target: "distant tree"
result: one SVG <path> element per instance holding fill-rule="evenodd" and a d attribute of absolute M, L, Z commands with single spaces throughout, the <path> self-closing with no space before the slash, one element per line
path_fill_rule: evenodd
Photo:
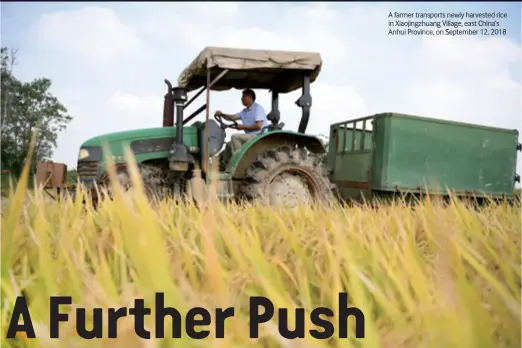
<path fill-rule="evenodd" d="M 44 78 L 39 78 L 29 82 L 21 82 L 13 75 L 13 68 L 16 64 L 16 52 L 1 47 L 1 102 L 0 106 L 1 124 L 1 159 L 2 169 L 8 169 L 15 175 L 19 175 L 26 159 L 33 133 L 37 131 L 38 137 L 33 158 L 33 164 L 51 157 L 57 141 L 58 133 L 66 129 L 67 124 L 73 119 L 68 113 L 66 107 L 49 91 L 52 85 L 51 80 Z"/>
<path fill-rule="evenodd" d="M 67 182 L 68 184 L 73 185 L 77 183 L 78 175 L 77 176 L 77 171 L 76 169 L 72 169 L 67 171 Z"/>

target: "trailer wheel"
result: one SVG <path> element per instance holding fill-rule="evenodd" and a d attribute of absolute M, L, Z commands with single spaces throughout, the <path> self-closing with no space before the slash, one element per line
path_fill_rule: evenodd
<path fill-rule="evenodd" d="M 259 200 L 274 206 L 286 205 L 294 208 L 297 204 L 324 203 L 332 202 L 334 197 L 333 190 L 335 186 L 330 183 L 327 176 L 327 171 L 320 157 L 302 148 L 285 145 L 279 148 L 267 151 L 259 156 L 247 170 L 247 176 L 240 188 L 240 196 L 252 200 Z"/>

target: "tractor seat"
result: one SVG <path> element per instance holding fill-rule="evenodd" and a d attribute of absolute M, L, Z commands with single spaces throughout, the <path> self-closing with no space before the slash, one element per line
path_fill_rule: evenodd
<path fill-rule="evenodd" d="M 273 110 L 268 113 L 267 118 L 272 124 L 264 127 L 263 128 L 260 133 L 261 134 L 272 131 L 276 130 L 280 130 L 284 127 L 285 123 L 279 123 L 280 118 L 280 114 L 279 110 Z"/>
<path fill-rule="evenodd" d="M 279 123 L 280 117 L 280 111 L 278 110 L 271 110 L 267 115 L 267 119 L 273 124 L 271 125 L 276 125 Z"/>
<path fill-rule="evenodd" d="M 266 132 L 270 132 L 276 130 L 282 130 L 285 125 L 285 123 L 279 123 L 276 125 L 270 125 L 263 127 L 260 133 L 260 134 L 264 134 Z"/>

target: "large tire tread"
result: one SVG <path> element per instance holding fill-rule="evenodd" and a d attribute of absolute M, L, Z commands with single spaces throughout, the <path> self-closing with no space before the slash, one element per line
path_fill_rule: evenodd
<path fill-rule="evenodd" d="M 270 182 L 279 175 L 282 168 L 296 169 L 312 179 L 314 191 L 314 201 L 318 203 L 327 203 L 333 201 L 335 196 L 334 194 L 335 186 L 329 181 L 328 176 L 329 172 L 322 159 L 319 155 L 310 152 L 304 148 L 290 145 L 284 145 L 278 148 L 269 150 L 258 156 L 247 170 L 245 179 L 240 187 L 239 192 L 240 197 L 249 201 L 255 201 L 259 200 L 263 202 L 269 203 L 267 192 Z"/>

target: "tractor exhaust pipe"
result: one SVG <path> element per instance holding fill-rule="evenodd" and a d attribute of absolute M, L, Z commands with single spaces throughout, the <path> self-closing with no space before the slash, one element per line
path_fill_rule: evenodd
<path fill-rule="evenodd" d="M 169 80 L 165 79 L 164 82 L 167 84 L 168 88 L 167 92 L 164 97 L 163 123 L 163 127 L 173 127 L 174 123 L 174 105 L 173 107 L 174 102 L 172 90 L 172 85 Z"/>

